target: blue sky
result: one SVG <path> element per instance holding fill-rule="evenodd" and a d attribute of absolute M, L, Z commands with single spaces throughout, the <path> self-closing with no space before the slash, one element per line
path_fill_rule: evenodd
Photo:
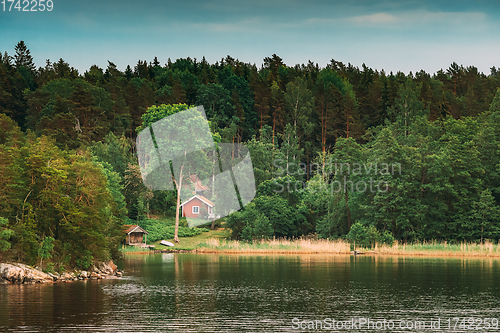
<path fill-rule="evenodd" d="M 228 55 L 261 66 L 263 58 L 276 53 L 289 65 L 314 61 L 323 67 L 332 59 L 359 66 L 363 63 L 370 67 L 388 72 L 401 70 L 406 73 L 423 69 L 431 73 L 447 68 L 454 61 L 465 66 L 474 65 L 487 75 L 491 66 L 500 67 L 500 1 L 428 1 L 312 0 L 308 1 L 284 0 L 233 1 L 228 0 L 184 1 L 91 0 L 85 1 L 53 0 L 55 6 L 51 12 L 3 12 L 0 3 L 0 51 L 14 55 L 14 46 L 20 40 L 25 40 L 38 66 L 43 66 L 46 58 L 56 62 L 61 57 L 82 73 L 94 64 L 105 68 L 108 60 L 113 61 L 122 71 L 128 63 L 133 67 L 140 60 L 151 61 L 156 55 L 162 65 L 170 58 L 174 60 L 183 56 L 200 59 L 204 56 L 212 63 Z"/>

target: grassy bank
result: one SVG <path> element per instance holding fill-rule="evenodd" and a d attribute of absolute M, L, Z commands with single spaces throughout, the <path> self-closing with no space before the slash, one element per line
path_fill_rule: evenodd
<path fill-rule="evenodd" d="M 351 244 L 343 240 L 313 240 L 307 239 L 285 240 L 264 240 L 250 243 L 237 241 L 214 239 L 210 239 L 200 244 L 194 249 L 198 252 L 244 253 L 274 253 L 309 254 L 316 253 L 347 254 L 351 253 Z M 489 242 L 482 244 L 469 243 L 451 244 L 444 242 L 431 242 L 412 244 L 401 244 L 396 242 L 391 246 L 384 245 L 380 246 L 376 246 L 372 249 L 358 248 L 356 249 L 366 254 L 426 256 L 460 256 L 475 257 L 479 256 L 496 257 L 500 257 L 500 245 Z"/>
<path fill-rule="evenodd" d="M 449 244 L 446 242 L 428 242 L 413 244 L 402 244 L 396 243 L 391 247 L 383 245 L 375 249 L 375 253 L 395 255 L 409 255 L 432 256 L 477 256 L 500 257 L 500 245 L 487 241 L 482 244 L 464 242 L 455 244 Z"/>
<path fill-rule="evenodd" d="M 208 242 L 212 240 L 223 240 L 230 237 L 230 231 L 221 227 L 220 229 L 212 230 L 190 237 L 179 237 L 181 242 L 177 244 L 174 248 L 162 245 L 160 243 L 161 239 L 150 244 L 155 246 L 154 250 L 181 250 L 192 251 L 198 249 L 201 244 Z M 130 246 L 125 246 L 120 250 L 124 254 L 144 254 L 153 253 L 154 251 L 143 248 L 136 247 Z M 171 242 L 175 244 L 173 238 L 169 238 L 164 240 L 166 240 Z"/>
<path fill-rule="evenodd" d="M 351 244 L 344 240 L 306 239 L 274 239 L 249 242 L 229 240 L 230 230 L 221 228 L 190 237 L 184 237 L 180 239 L 180 243 L 173 248 L 160 245 L 159 241 L 154 243 L 156 250 L 183 250 L 201 253 L 236 253 L 275 254 L 312 254 L 316 253 L 333 254 L 350 254 L 352 249 Z M 500 245 L 488 242 L 482 244 L 468 243 L 449 244 L 445 242 L 433 242 L 406 244 L 396 242 L 391 246 L 384 245 L 376 246 L 372 249 L 356 248 L 362 252 L 372 255 L 395 255 L 418 256 L 440 256 L 473 257 L 500 257 Z M 125 254 L 133 254 L 154 253 L 154 251 L 138 248 L 128 247 L 121 250 Z M 173 238 L 167 240 L 173 242 Z"/>
<path fill-rule="evenodd" d="M 345 254 L 350 253 L 350 244 L 341 240 L 322 240 L 300 239 L 289 240 L 285 239 L 280 239 L 264 240 L 251 242 L 237 241 L 222 239 L 207 239 L 205 242 L 199 243 L 195 250 L 198 252 L 213 252 L 236 253 L 282 253 L 301 254 L 322 253 Z"/>

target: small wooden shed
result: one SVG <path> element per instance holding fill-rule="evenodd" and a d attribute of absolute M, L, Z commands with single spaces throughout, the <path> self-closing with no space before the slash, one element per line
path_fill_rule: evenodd
<path fill-rule="evenodd" d="M 137 245 L 146 244 L 146 240 L 147 236 L 149 233 L 138 225 L 124 225 L 126 236 L 125 244 L 128 245 Z"/>

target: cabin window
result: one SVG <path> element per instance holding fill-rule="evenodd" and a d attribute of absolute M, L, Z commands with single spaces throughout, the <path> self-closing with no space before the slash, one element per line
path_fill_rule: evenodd
<path fill-rule="evenodd" d="M 199 212 L 199 206 L 193 206 L 192 209 L 192 213 L 194 214 L 198 214 Z"/>

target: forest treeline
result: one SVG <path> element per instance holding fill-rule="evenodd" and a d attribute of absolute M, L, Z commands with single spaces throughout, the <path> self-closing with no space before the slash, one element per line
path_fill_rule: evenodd
<path fill-rule="evenodd" d="M 121 71 L 109 60 L 106 69 L 94 65 L 81 74 L 62 59 L 37 68 L 27 47 L 22 41 L 15 46 L 15 55 L 0 54 L 0 171 L 1 246 L 11 255 L 31 263 L 40 258 L 40 248 L 49 246 L 51 255 L 72 265 L 84 266 L 92 260 L 107 257 L 116 252 L 120 237 L 120 226 L 128 220 L 139 221 L 150 213 L 171 214 L 175 209 L 175 196 L 172 192 L 150 191 L 143 186 L 135 154 L 135 138 L 149 107 L 164 104 L 203 105 L 213 132 L 220 135 L 222 142 L 244 143 L 249 147 L 256 176 L 257 196 L 244 210 L 232 215 L 227 222 L 236 238 L 291 237 L 315 233 L 322 237 L 345 237 L 354 224 L 375 228 L 381 234 L 408 241 L 436 239 L 477 241 L 500 238 L 500 93 L 500 74 L 493 66 L 488 76 L 472 66 L 465 67 L 455 63 L 436 73 L 388 73 L 364 66 L 360 68 L 333 60 L 324 67 L 310 61 L 306 64 L 289 66 L 276 54 L 264 59 L 262 66 L 242 62 L 229 56 L 214 63 L 187 58 L 160 64 L 158 60 L 142 61 Z M 398 172 L 366 171 L 372 166 L 387 165 L 399 165 Z M 382 184 L 384 191 L 360 190 L 359 185 Z M 345 165 L 343 172 L 333 172 L 330 161 Z M 308 172 L 300 172 L 304 164 Z"/>

